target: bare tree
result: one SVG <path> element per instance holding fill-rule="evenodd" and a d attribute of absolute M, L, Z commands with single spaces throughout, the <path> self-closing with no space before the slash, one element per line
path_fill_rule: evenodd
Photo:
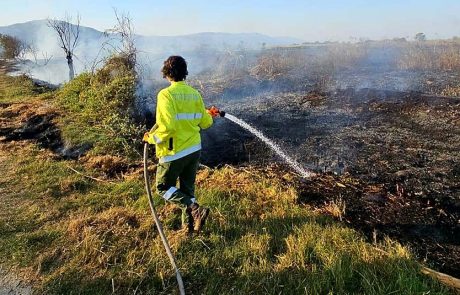
<path fill-rule="evenodd" d="M 72 24 L 73 19 L 70 15 L 66 15 L 63 20 L 53 19 L 48 19 L 48 26 L 56 32 L 58 36 L 61 48 L 64 50 L 69 68 L 69 80 L 73 79 L 75 75 L 74 67 L 73 63 L 74 51 L 77 46 L 80 32 L 80 21 L 81 19 L 78 13 L 75 20 L 75 24 Z"/>
<path fill-rule="evenodd" d="M 415 36 L 415 40 L 421 42 L 427 41 L 426 40 L 426 35 L 423 33 L 417 33 Z"/>
<path fill-rule="evenodd" d="M 137 50 L 135 46 L 135 37 L 134 30 L 131 17 L 127 13 L 123 13 L 119 14 L 115 8 L 114 11 L 117 20 L 117 24 L 112 28 L 105 31 L 106 36 L 109 36 L 111 34 L 115 35 L 119 40 L 122 46 L 114 48 L 117 53 L 127 58 L 129 64 L 134 71 L 136 65 L 137 59 Z"/>
<path fill-rule="evenodd" d="M 40 52 L 36 45 L 33 43 L 32 43 L 28 46 L 27 51 L 27 52 L 31 54 L 33 58 L 34 63 L 38 66 L 46 66 L 51 60 L 53 56 L 48 54 L 47 52 Z M 40 64 L 40 60 L 44 61 L 43 62 L 43 64 Z M 40 56 L 39 57 L 39 52 L 42 55 Z"/>

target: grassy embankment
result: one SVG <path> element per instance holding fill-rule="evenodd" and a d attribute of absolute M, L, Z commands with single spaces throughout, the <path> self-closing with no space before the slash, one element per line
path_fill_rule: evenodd
<path fill-rule="evenodd" d="M 0 264 L 12 267 L 32 281 L 39 294 L 110 294 L 114 287 L 116 294 L 168 294 L 176 292 L 174 275 L 150 216 L 138 161 L 130 140 L 138 135 L 129 132 L 118 134 L 119 130 L 134 130 L 123 110 L 130 103 L 133 81 L 129 74 L 114 75 L 101 72 L 95 75 L 84 74 L 57 92 L 36 96 L 32 84 L 19 83 L 20 79 L 1 76 L 1 102 L 27 103 L 31 101 L 46 101 L 61 110 L 58 123 L 62 130 L 63 139 L 69 144 L 91 143 L 92 148 L 83 160 L 63 160 L 29 142 L 0 142 L 0 168 L 3 172 L 0 181 Z M 247 169 L 225 167 L 217 170 L 203 169 L 199 172 L 197 194 L 202 203 L 212 208 L 212 217 L 204 232 L 191 238 L 176 230 L 180 225 L 180 210 L 157 199 L 158 209 L 184 277 L 188 294 L 448 294 L 447 290 L 432 280 L 419 274 L 418 266 L 409 250 L 390 240 L 376 245 L 390 254 L 377 251 L 356 232 L 306 206 L 297 204 L 297 192 L 291 184 L 292 176 Z M 68 167 L 105 180 L 98 182 L 72 171 Z M 112 163 L 125 167 L 122 173 L 113 173 Z M 113 114 L 118 119 L 110 121 Z"/>
<path fill-rule="evenodd" d="M 4 104 L 9 103 L 17 102 L 26 100 L 37 95 L 40 90 L 35 88 L 32 81 L 28 77 L 24 76 L 13 77 L 5 75 L 0 69 L 0 103 Z"/>

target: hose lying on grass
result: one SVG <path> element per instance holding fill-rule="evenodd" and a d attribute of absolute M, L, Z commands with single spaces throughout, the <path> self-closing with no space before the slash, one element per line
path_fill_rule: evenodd
<path fill-rule="evenodd" d="M 149 203 L 154 220 L 162 241 L 167 254 L 173 267 L 175 271 L 179 289 L 181 295 L 185 295 L 184 285 L 181 274 L 178 268 L 170 247 L 163 230 L 162 225 L 156 212 L 153 199 L 150 183 L 150 178 L 148 172 L 148 152 L 149 144 L 145 142 L 144 147 L 144 154 L 143 152 L 144 160 L 144 172 L 145 186 L 147 193 Z"/>
<path fill-rule="evenodd" d="M 438 272 L 427 267 L 426 267 L 419 263 L 420 268 L 420 272 L 431 277 L 436 280 L 448 287 L 457 291 L 460 291 L 460 279 L 453 277 L 443 273 Z M 373 248 L 379 252 L 385 255 L 389 255 L 391 254 L 384 250 L 374 246 Z"/>

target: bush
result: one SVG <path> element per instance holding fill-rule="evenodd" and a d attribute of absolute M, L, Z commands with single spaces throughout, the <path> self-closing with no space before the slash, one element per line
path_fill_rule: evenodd
<path fill-rule="evenodd" d="M 7 35 L 4 35 L 0 34 L 0 58 L 9 59 L 14 59 L 18 57 L 24 52 L 26 48 L 26 44 L 19 39 L 15 37 Z"/>
<path fill-rule="evenodd" d="M 268 51 L 262 53 L 258 58 L 255 65 L 249 70 L 252 76 L 259 80 L 269 80 L 273 81 L 279 77 L 285 76 L 291 72 L 296 72 L 300 73 L 305 72 L 306 57 L 303 52 L 285 51 Z"/>
<path fill-rule="evenodd" d="M 62 119 L 63 138 L 71 145 L 89 145 L 93 147 L 92 154 L 108 154 L 127 157 L 133 159 L 140 155 L 138 151 L 143 127 L 135 125 L 132 119 L 132 113 L 134 104 L 136 80 L 134 71 L 130 70 L 118 55 L 109 59 L 103 68 L 93 74 L 83 73 L 65 85 L 58 94 L 58 102 L 67 113 Z"/>

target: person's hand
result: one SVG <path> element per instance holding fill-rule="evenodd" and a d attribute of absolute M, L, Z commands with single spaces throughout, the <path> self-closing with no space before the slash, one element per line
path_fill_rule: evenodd
<path fill-rule="evenodd" d="M 143 141 L 146 142 L 148 142 L 149 134 L 149 132 L 146 132 L 143 137 Z"/>
<path fill-rule="evenodd" d="M 207 109 L 208 115 L 209 113 L 212 117 L 216 117 L 220 115 L 220 112 L 218 108 L 214 106 L 210 107 L 212 108 Z"/>

